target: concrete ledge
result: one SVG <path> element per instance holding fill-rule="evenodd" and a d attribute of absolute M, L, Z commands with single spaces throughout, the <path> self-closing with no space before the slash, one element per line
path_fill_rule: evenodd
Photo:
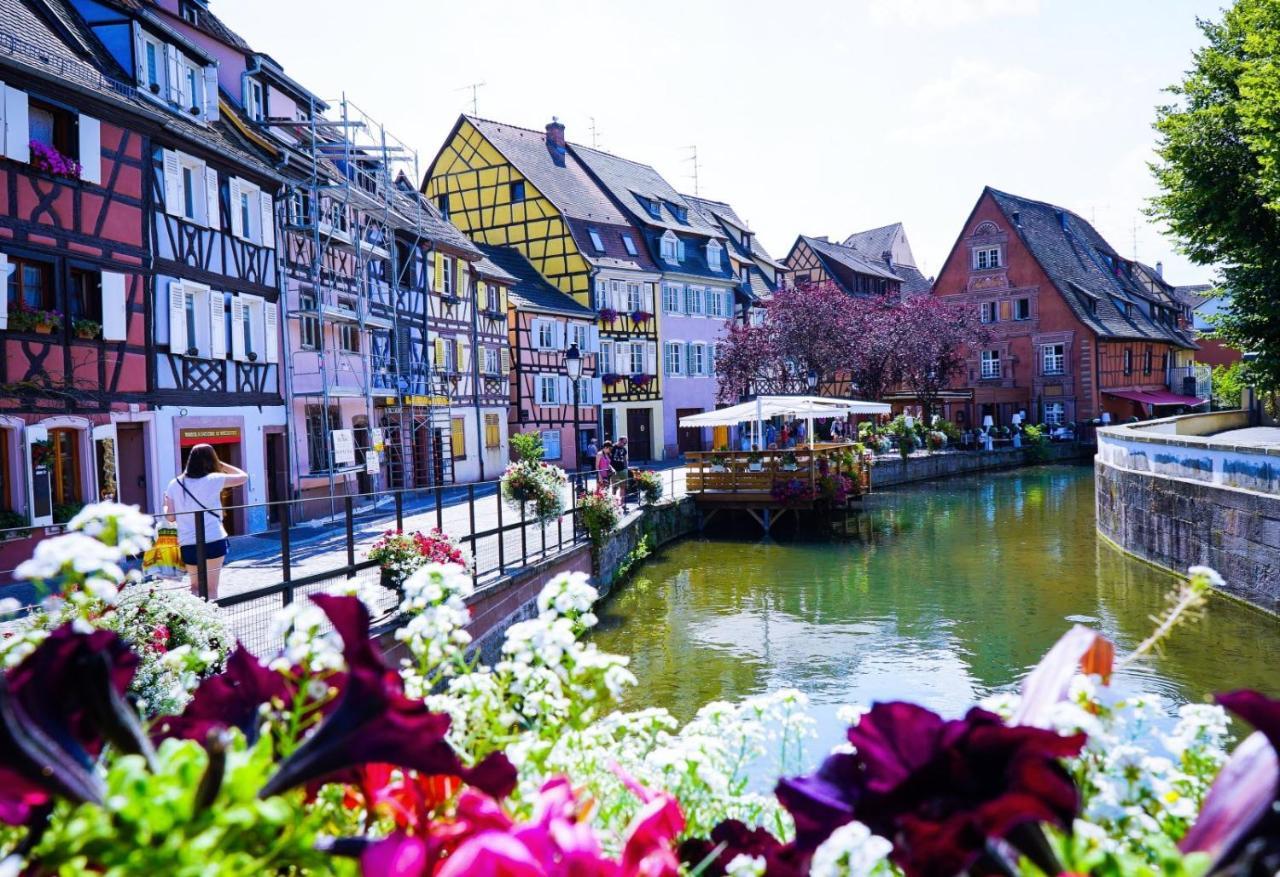
<path fill-rule="evenodd" d="M 912 456 L 905 461 L 878 458 L 871 469 L 871 487 L 875 489 L 978 472 L 1012 468 L 1044 462 L 1060 462 L 1068 460 L 1085 459 L 1092 454 L 1092 447 L 1075 443 L 1062 443 L 1048 445 L 1048 457 L 1043 461 L 1028 461 L 1028 448 L 972 452 L 940 453 Z"/>

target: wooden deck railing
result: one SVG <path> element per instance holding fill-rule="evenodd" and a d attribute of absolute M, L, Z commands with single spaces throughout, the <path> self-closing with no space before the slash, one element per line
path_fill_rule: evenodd
<path fill-rule="evenodd" d="M 775 485 L 792 480 L 808 485 L 810 495 L 815 496 L 820 492 L 819 481 L 826 474 L 844 474 L 853 481 L 853 497 L 867 493 L 870 487 L 869 464 L 854 448 L 851 443 L 818 443 L 786 450 L 686 452 L 688 493 L 700 499 L 721 502 L 773 502 Z"/>

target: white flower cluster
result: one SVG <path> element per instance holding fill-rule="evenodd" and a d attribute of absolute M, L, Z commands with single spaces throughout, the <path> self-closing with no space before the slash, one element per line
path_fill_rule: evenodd
<path fill-rule="evenodd" d="M 733 858 L 725 868 L 725 873 L 730 877 L 764 877 L 768 865 L 763 857 L 751 856 L 744 854 L 739 854 Z"/>
<path fill-rule="evenodd" d="M 864 824 L 854 821 L 837 828 L 815 851 L 810 868 L 811 877 L 868 877 L 893 873 L 887 858 L 893 846 L 888 840 L 871 833 Z"/>
<path fill-rule="evenodd" d="M 269 636 L 282 642 L 281 652 L 268 664 L 274 671 L 287 673 L 294 667 L 300 667 L 305 672 L 318 675 L 345 670 L 341 639 L 332 628 L 320 607 L 310 600 L 299 599 L 282 608 L 272 618 Z"/>
<path fill-rule="evenodd" d="M 416 659 L 416 666 L 406 660 L 405 677 L 411 688 L 423 693 L 430 688 L 437 673 L 445 677 L 455 675 L 472 640 L 465 628 L 471 618 L 465 601 L 473 592 L 473 583 L 465 568 L 459 565 L 432 563 L 419 568 L 404 581 L 401 610 L 410 620 L 396 632 L 396 639 L 404 643 Z"/>
<path fill-rule="evenodd" d="M 120 566 L 125 554 L 117 547 L 108 545 L 93 537 L 80 532 L 71 532 L 39 542 L 31 558 L 19 564 L 14 573 L 16 578 L 31 581 L 61 590 L 66 586 L 80 584 L 94 596 L 109 603 L 114 599 L 118 587 L 126 578 Z"/>
<path fill-rule="evenodd" d="M 557 615 L 580 619 L 584 627 L 593 627 L 597 619 L 589 612 L 599 596 L 597 590 L 588 583 L 588 577 L 584 572 L 561 574 L 547 583 L 537 598 L 537 607 L 540 614 L 553 612 Z"/>
<path fill-rule="evenodd" d="M 140 555 L 151 547 L 155 539 L 156 529 L 153 517 L 141 512 L 137 506 L 110 502 L 100 502 L 87 505 L 68 522 L 67 529 L 71 532 L 81 532 L 119 550 L 124 557 Z"/>
<path fill-rule="evenodd" d="M 1070 762 L 1083 798 L 1082 821 L 1098 827 L 1102 844 L 1111 850 L 1140 852 L 1150 835 L 1161 835 L 1178 841 L 1192 822 L 1211 783 L 1227 757 L 1229 731 L 1226 713 L 1221 707 L 1205 704 L 1182 705 L 1175 721 L 1161 696 L 1150 694 L 1123 695 L 1093 677 L 1078 675 L 1072 682 L 1069 699 L 1056 705 L 1050 717 L 1051 727 L 1064 734 L 1084 731 L 1088 736 L 1083 752 Z M 1016 706 L 1017 696 L 1001 695 L 983 704 L 1006 718 Z"/>

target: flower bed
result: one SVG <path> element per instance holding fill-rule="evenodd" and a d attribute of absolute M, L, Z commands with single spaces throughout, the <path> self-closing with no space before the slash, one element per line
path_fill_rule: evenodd
<path fill-rule="evenodd" d="M 18 575 L 60 589 L 21 633 L 0 642 L 0 827 L 0 853 L 8 873 L 439 875 L 674 877 L 678 874 L 1025 874 L 1176 875 L 1273 873 L 1280 843 L 1275 827 L 1280 702 L 1249 691 L 1220 695 L 1219 702 L 1258 730 L 1227 759 L 1228 725 L 1223 706 L 1188 704 L 1174 718 L 1154 695 L 1120 694 L 1107 683 L 1114 670 L 1140 659 L 1202 607 L 1215 573 L 1196 568 L 1146 641 L 1124 658 L 1094 629 L 1069 629 L 1015 693 L 995 696 L 950 720 L 914 704 L 891 702 L 845 709 L 847 743 L 826 756 L 805 751 L 816 727 L 802 693 L 784 690 L 734 703 L 710 702 L 683 726 L 663 709 L 617 712 L 618 698 L 636 683 L 624 657 L 601 652 L 582 638 L 594 625 L 596 592 L 581 573 L 557 575 L 538 595 L 535 616 L 512 625 L 492 668 L 466 659 L 469 577 L 459 565 L 428 563 L 406 578 L 401 608 L 410 620 L 397 634 L 409 657 L 392 668 L 370 638 L 368 611 L 356 596 L 318 593 L 283 608 L 276 623 L 285 647 L 266 664 L 237 648 L 220 674 L 177 681 L 191 697 L 178 714 L 145 719 L 128 695 L 155 637 L 145 612 L 128 640 L 103 623 L 126 581 L 119 564 L 149 545 L 149 518 L 103 503 L 77 516 L 66 535 L 42 542 Z M 752 776 L 769 764 L 779 781 L 771 794 Z"/>

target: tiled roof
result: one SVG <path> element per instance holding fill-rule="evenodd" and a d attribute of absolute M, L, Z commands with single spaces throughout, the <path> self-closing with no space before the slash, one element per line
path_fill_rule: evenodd
<path fill-rule="evenodd" d="M 198 10 L 197 23 L 190 26 L 225 44 L 242 52 L 249 53 L 253 51 L 249 44 L 216 16 L 206 5 Z"/>
<path fill-rule="evenodd" d="M 129 112 L 149 119 L 177 137 L 199 145 L 267 178 L 278 179 L 279 175 L 257 150 L 237 135 L 230 124 L 223 121 L 204 126 L 187 120 L 180 114 L 168 111 L 138 94 L 131 81 L 132 74 L 120 70 L 82 19 L 61 0 L 0 0 L 0 36 L 8 36 L 12 50 L 0 55 L 0 68 L 7 64 L 19 67 L 38 77 L 68 82 L 85 89 Z M 116 2 L 119 9 L 130 11 L 135 8 L 130 4 Z M 122 81 L 121 76 L 130 76 L 130 81 Z"/>
<path fill-rule="evenodd" d="M 909 295 L 929 294 L 932 289 L 932 281 L 924 276 L 915 266 L 895 263 L 891 269 L 902 281 L 902 293 Z"/>
<path fill-rule="evenodd" d="M 1194 310 L 1210 300 L 1219 297 L 1215 292 L 1215 287 L 1211 284 L 1191 284 L 1174 287 L 1173 295 L 1178 301 Z"/>
<path fill-rule="evenodd" d="M 1117 253 L 1087 221 L 1075 214 L 1054 205 L 998 191 L 987 187 L 988 191 L 1080 321 L 1103 337 L 1162 340 L 1188 347 L 1195 347 L 1189 337 L 1176 329 L 1152 320 L 1143 311 L 1152 299 L 1149 291 L 1132 276 L 1133 267 Z"/>
<path fill-rule="evenodd" d="M 904 234 L 902 222 L 897 222 L 889 225 L 854 233 L 843 241 L 843 246 L 853 248 L 867 257 L 874 260 L 880 260 L 884 252 L 892 250 L 899 237 Z"/>
<path fill-rule="evenodd" d="M 445 246 L 471 257 L 481 257 L 481 251 L 469 238 L 441 215 L 437 207 L 416 189 L 406 176 L 402 174 L 396 178 L 394 201 L 396 213 L 402 221 L 403 227 L 409 228 L 428 240 Z"/>
<path fill-rule="evenodd" d="M 830 241 L 824 238 L 801 235 L 801 239 L 828 265 L 828 272 L 834 276 L 843 273 L 832 270 L 832 264 L 839 266 L 845 270 L 891 280 L 902 280 L 882 262 L 872 262 L 856 250 Z"/>
<path fill-rule="evenodd" d="M 651 228 L 669 229 L 678 233 L 689 233 L 709 237 L 724 238 L 724 232 L 709 222 L 695 209 L 652 167 L 598 150 L 576 144 L 570 144 L 570 152 L 579 158 L 609 192 L 632 216 L 633 220 Z M 640 199 L 659 204 L 658 217 L 648 211 Z M 681 222 L 672 207 L 682 211 L 686 221 Z"/>
<path fill-rule="evenodd" d="M 769 264 L 778 270 L 786 270 L 786 266 L 776 260 L 765 250 L 758 237 L 736 213 L 731 205 L 721 201 L 683 194 L 682 197 L 693 207 L 700 212 L 709 223 L 721 225 L 729 240 L 729 246 L 742 257 L 755 259 Z M 745 235 L 749 235 L 750 249 L 743 247 L 737 239 Z"/>
<path fill-rule="evenodd" d="M 502 282 L 514 284 L 519 278 L 494 263 L 487 255 L 472 263 L 472 269 L 479 277 Z"/>
<path fill-rule="evenodd" d="M 592 319 L 594 312 L 576 301 L 543 278 L 530 262 L 516 248 L 490 245 L 479 245 L 487 259 L 513 277 L 516 281 L 510 292 L 510 300 L 519 308 L 524 308 Z"/>
<path fill-rule="evenodd" d="M 932 282 L 924 276 L 915 264 L 914 256 L 905 238 L 905 231 L 901 222 L 855 233 L 846 238 L 842 246 L 856 251 L 866 260 L 891 272 L 902 281 L 901 289 L 904 294 L 910 295 L 927 294 L 932 290 Z M 893 264 L 885 263 L 885 253 L 892 253 Z"/>

